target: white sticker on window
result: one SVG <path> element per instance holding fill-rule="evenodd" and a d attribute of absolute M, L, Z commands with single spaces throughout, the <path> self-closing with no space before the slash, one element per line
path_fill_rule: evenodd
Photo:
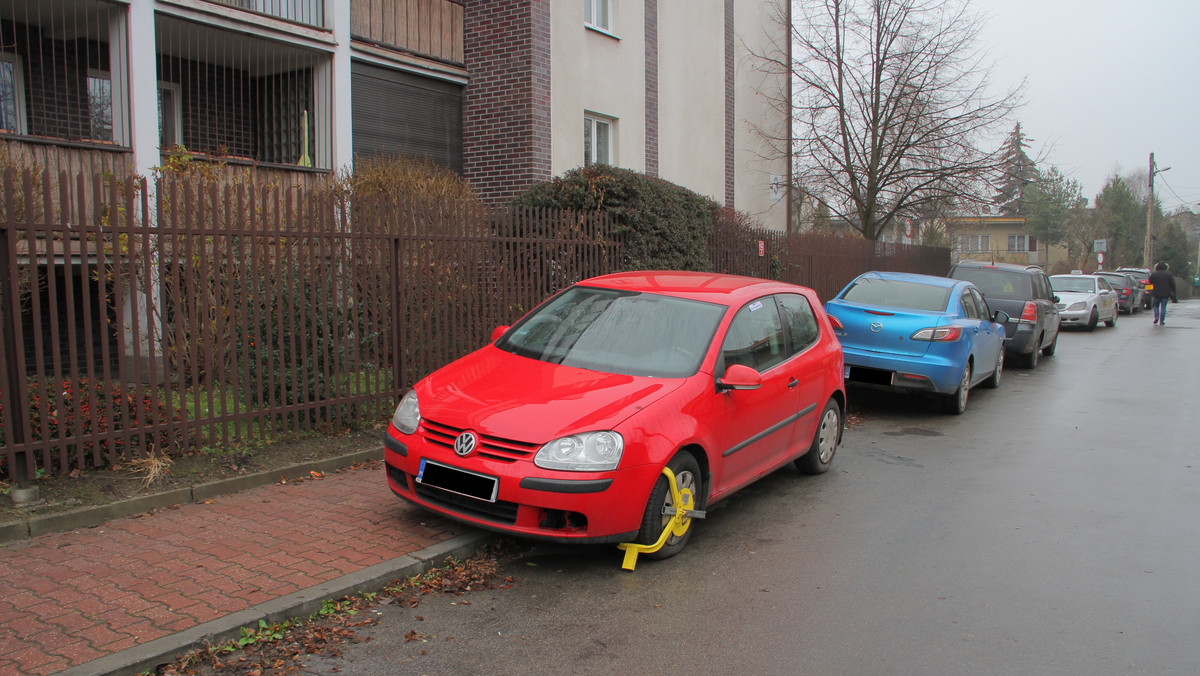
<path fill-rule="evenodd" d="M 749 310 L 752 312 L 762 309 L 763 305 L 761 301 L 755 301 L 749 305 Z"/>

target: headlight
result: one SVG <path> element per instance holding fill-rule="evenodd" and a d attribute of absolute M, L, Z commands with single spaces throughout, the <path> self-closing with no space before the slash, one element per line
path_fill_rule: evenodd
<path fill-rule="evenodd" d="M 409 390 L 404 396 L 395 410 L 392 420 L 392 424 L 401 432 L 405 434 L 414 434 L 420 421 L 420 414 L 417 396 L 414 390 Z"/>
<path fill-rule="evenodd" d="M 539 450 L 534 459 L 535 465 L 545 469 L 580 471 L 607 471 L 616 469 L 623 453 L 623 439 L 620 434 L 610 431 L 601 431 L 574 435 L 557 439 L 546 444 Z"/>
<path fill-rule="evenodd" d="M 1067 311 L 1083 311 L 1086 307 L 1086 302 L 1077 302 L 1070 305 L 1067 309 Z"/>

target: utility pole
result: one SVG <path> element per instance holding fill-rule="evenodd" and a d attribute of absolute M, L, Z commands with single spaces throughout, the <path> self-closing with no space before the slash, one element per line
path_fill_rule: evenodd
<path fill-rule="evenodd" d="M 1152 270 L 1154 266 L 1153 253 L 1153 224 L 1154 202 L 1154 178 L 1156 173 L 1161 173 L 1170 170 L 1171 167 L 1167 167 L 1161 170 L 1157 170 L 1154 157 L 1154 153 L 1150 153 L 1149 158 L 1148 186 L 1149 190 L 1148 194 L 1147 211 L 1147 223 L 1144 254 L 1144 261 L 1147 268 Z"/>
<path fill-rule="evenodd" d="M 1148 187 L 1147 220 L 1146 233 L 1144 251 L 1144 263 L 1147 268 L 1153 270 L 1154 265 L 1152 258 L 1153 249 L 1152 242 L 1153 218 L 1154 186 L 1155 165 L 1154 154 L 1152 151 L 1149 155 Z"/>

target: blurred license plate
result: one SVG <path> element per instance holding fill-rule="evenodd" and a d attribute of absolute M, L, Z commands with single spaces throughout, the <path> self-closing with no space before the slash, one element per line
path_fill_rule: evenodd
<path fill-rule="evenodd" d="M 449 466 L 422 458 L 416 481 L 425 485 L 461 495 L 489 502 L 495 502 L 498 490 L 498 478 Z"/>

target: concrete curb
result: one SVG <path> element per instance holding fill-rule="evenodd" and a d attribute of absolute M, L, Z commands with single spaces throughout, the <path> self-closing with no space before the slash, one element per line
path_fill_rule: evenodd
<path fill-rule="evenodd" d="M 220 495 L 226 495 L 243 490 L 308 476 L 311 471 L 329 472 L 366 461 L 382 459 L 382 449 L 374 448 L 333 458 L 290 465 L 280 468 L 173 490 L 58 514 L 28 517 L 24 520 L 0 525 L 0 545 L 46 534 L 92 527 L 111 520 L 179 504 L 204 501 Z"/>
<path fill-rule="evenodd" d="M 292 618 L 310 616 L 321 608 L 323 601 L 380 589 L 391 581 L 425 572 L 450 557 L 466 558 L 475 554 L 480 547 L 493 541 L 494 535 L 483 530 L 461 535 L 423 549 L 294 593 L 150 642 L 59 672 L 61 676 L 134 675 L 155 670 L 158 666 L 172 662 L 190 650 L 209 645 L 225 643 L 239 638 L 242 627 L 256 627 L 261 619 L 271 625 Z"/>

